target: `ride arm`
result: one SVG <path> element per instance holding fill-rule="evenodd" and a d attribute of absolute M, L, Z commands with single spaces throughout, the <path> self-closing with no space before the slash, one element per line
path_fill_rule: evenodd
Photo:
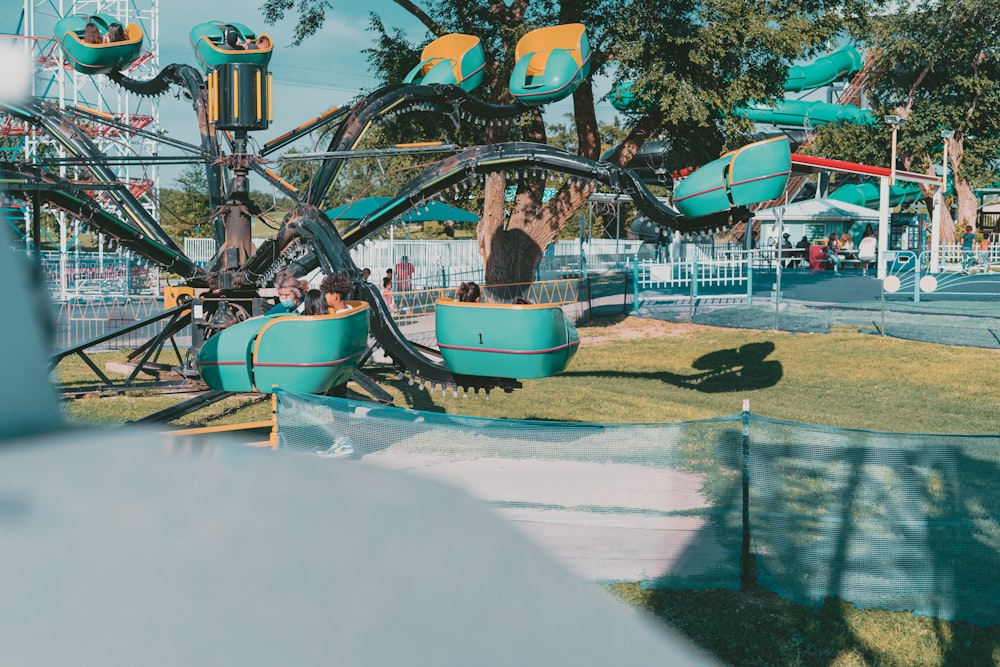
<path fill-rule="evenodd" d="M 121 247 L 131 250 L 168 271 L 176 273 L 187 279 L 205 274 L 203 269 L 191 261 L 176 247 L 168 247 L 115 217 L 106 211 L 86 193 L 79 191 L 81 186 L 69 182 L 37 169 L 6 164 L 0 166 L 0 178 L 8 192 L 19 192 L 27 196 L 37 193 L 47 202 L 66 211 L 86 224 L 115 239 Z"/>
<path fill-rule="evenodd" d="M 490 104 L 477 99 L 457 85 L 443 84 L 422 85 L 412 84 L 400 84 L 385 87 L 360 100 L 351 108 L 350 113 L 338 126 L 331 139 L 327 152 L 338 152 L 353 149 L 361 140 L 367 131 L 379 117 L 411 110 L 439 107 L 457 124 L 463 119 L 474 119 L 479 122 L 496 122 L 515 117 L 528 111 L 529 107 L 519 103 L 508 105 Z M 321 206 L 329 189 L 347 160 L 339 157 L 326 159 L 311 182 L 305 198 L 312 205 Z"/>

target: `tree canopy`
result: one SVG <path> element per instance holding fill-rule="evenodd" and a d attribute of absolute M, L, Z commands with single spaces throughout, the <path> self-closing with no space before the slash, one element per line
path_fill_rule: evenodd
<path fill-rule="evenodd" d="M 388 29 L 375 14 L 370 27 L 377 35 L 368 57 L 382 83 L 395 83 L 418 61 L 420 48 L 435 37 L 454 32 L 478 35 L 487 53 L 485 84 L 477 95 L 493 103 L 510 101 L 506 87 L 518 38 L 534 28 L 580 21 L 586 26 L 593 52 L 590 77 L 573 94 L 575 142 L 561 141 L 582 156 L 597 160 L 603 149 L 592 77 L 600 75 L 631 82 L 649 103 L 643 111 L 626 117 L 624 143 L 609 160 L 620 166 L 628 162 L 647 139 L 669 140 L 674 158 L 693 166 L 718 157 L 721 151 L 747 143 L 753 130 L 749 122 L 730 116 L 730 110 L 754 100 L 765 100 L 780 96 L 786 68 L 797 59 L 822 49 L 850 23 L 863 21 L 871 3 L 865 0 L 597 0 L 526 0 L 470 2 L 466 0 L 442 0 L 425 9 L 410 0 L 395 0 L 427 28 L 426 38 L 412 44 L 401 31 Z M 529 281 L 544 249 L 591 193 L 593 187 L 568 181 L 549 202 L 541 202 L 544 182 L 520 183 L 514 210 L 507 216 L 503 201 L 506 182 L 492 178 L 486 189 L 479 233 L 488 282 Z M 488 144 L 515 138 L 546 143 L 547 137 L 541 109 L 512 126 L 489 127 L 474 141 Z M 323 29 L 322 13 L 332 5 L 318 0 L 299 0 L 297 34 L 303 40 Z M 292 0 L 265 0 L 262 10 L 266 22 L 282 21 L 293 6 Z"/>

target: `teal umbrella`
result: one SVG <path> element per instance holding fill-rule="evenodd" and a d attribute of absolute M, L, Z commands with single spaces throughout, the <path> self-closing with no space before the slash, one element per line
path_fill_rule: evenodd
<path fill-rule="evenodd" d="M 451 206 L 436 200 L 426 202 L 426 207 L 422 205 L 405 213 L 401 218 L 403 222 L 445 221 L 466 222 L 478 222 L 478 216 L 462 209 Z M 359 220 L 367 217 L 394 200 L 389 197 L 369 197 L 328 210 L 326 214 L 333 220 Z"/>

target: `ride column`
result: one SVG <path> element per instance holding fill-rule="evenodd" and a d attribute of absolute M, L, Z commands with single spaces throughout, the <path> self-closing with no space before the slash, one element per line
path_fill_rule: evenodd
<path fill-rule="evenodd" d="M 247 151 L 247 131 L 267 129 L 272 118 L 272 80 L 265 64 L 256 63 L 229 63 L 220 65 L 208 74 L 209 119 L 217 130 L 234 132 L 232 154 L 226 158 L 226 165 L 233 175 L 227 186 L 227 199 L 220 212 L 225 230 L 225 238 L 219 257 L 223 263 L 219 270 L 219 287 L 224 289 L 241 287 L 242 281 L 235 273 L 254 252 L 251 234 L 251 215 L 253 211 L 248 180 L 250 157 Z"/>

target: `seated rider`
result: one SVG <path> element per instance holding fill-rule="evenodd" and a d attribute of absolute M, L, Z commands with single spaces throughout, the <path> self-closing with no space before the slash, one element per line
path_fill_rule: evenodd
<path fill-rule="evenodd" d="M 305 299 L 304 315 L 324 315 L 329 313 L 328 303 L 321 291 L 317 289 L 311 289 L 306 292 Z"/>
<path fill-rule="evenodd" d="M 481 290 L 477 283 L 470 281 L 461 283 L 457 291 L 458 302 L 480 302 Z"/>
<path fill-rule="evenodd" d="M 92 21 L 87 21 L 84 28 L 83 42 L 89 44 L 101 44 L 103 40 L 97 24 Z"/>
<path fill-rule="evenodd" d="M 116 22 L 109 23 L 109 26 L 107 32 L 104 37 L 103 41 L 106 43 L 113 43 L 127 40 L 127 35 L 122 25 Z"/>
<path fill-rule="evenodd" d="M 231 50 L 241 50 L 246 48 L 246 41 L 241 40 L 239 32 L 233 25 L 226 25 L 224 29 L 224 41 L 226 46 Z"/>
<path fill-rule="evenodd" d="M 304 292 L 298 280 L 293 276 L 288 275 L 279 280 L 276 286 L 280 302 L 264 313 L 268 315 L 283 314 L 303 314 L 305 309 Z"/>
<path fill-rule="evenodd" d="M 353 288 L 353 284 L 349 277 L 340 274 L 335 274 L 324 277 L 320 289 L 324 296 L 330 313 L 338 313 L 345 312 L 353 309 L 353 306 L 347 302 L 348 296 Z"/>

